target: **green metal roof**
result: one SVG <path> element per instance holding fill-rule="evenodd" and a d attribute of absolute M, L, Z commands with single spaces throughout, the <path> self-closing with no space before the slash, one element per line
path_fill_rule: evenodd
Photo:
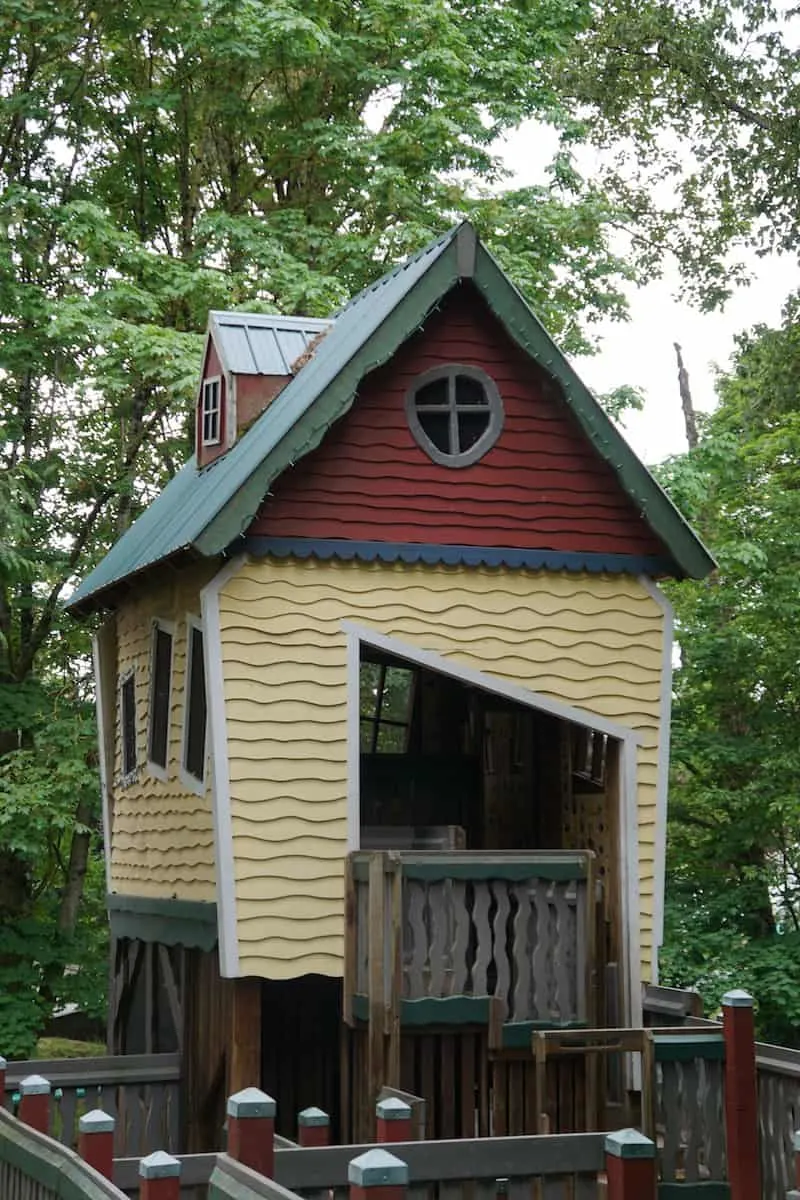
<path fill-rule="evenodd" d="M 598 453 L 612 465 L 622 485 L 675 560 L 677 573 L 702 578 L 715 566 L 711 556 L 577 376 L 512 283 L 466 223 L 445 234 L 358 295 L 340 313 L 311 358 L 232 449 L 200 471 L 193 457 L 79 586 L 67 606 L 81 611 L 103 604 L 103 594 L 130 577 L 186 550 L 206 557 L 222 553 L 248 528 L 275 479 L 318 445 L 331 425 L 350 408 L 362 377 L 391 358 L 400 345 L 424 323 L 426 316 L 460 279 L 471 279 L 515 341 L 561 385 L 565 398 Z"/>

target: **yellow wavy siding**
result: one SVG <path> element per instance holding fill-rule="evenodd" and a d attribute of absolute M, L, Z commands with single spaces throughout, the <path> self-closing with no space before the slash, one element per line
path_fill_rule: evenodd
<path fill-rule="evenodd" d="M 180 776 L 187 642 L 187 613 L 200 617 L 199 590 L 214 574 L 213 566 L 205 566 L 174 575 L 161 585 L 120 606 L 117 615 L 118 654 L 117 680 L 135 667 L 137 771 L 133 782 L 121 783 L 121 747 L 119 706 L 116 702 L 111 861 L 111 887 L 114 892 L 141 896 L 203 901 L 215 900 L 215 867 L 209 771 L 206 795 L 199 795 L 182 782 Z M 155 776 L 147 765 L 152 631 L 153 621 L 159 619 L 174 624 L 173 664 L 166 781 Z"/>
<path fill-rule="evenodd" d="M 663 624 L 662 609 L 635 578 L 620 576 L 335 562 L 261 560 L 249 562 L 227 582 L 219 598 L 228 741 L 238 935 L 242 973 L 282 979 L 308 972 L 341 974 L 343 949 L 343 861 L 346 850 L 347 745 L 347 679 L 345 619 L 629 726 L 641 735 L 638 778 L 642 952 L 644 977 L 648 977 L 652 942 L 657 767 Z"/>

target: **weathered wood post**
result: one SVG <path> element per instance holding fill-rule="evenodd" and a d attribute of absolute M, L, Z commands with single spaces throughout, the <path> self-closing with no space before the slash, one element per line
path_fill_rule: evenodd
<path fill-rule="evenodd" d="M 40 1075 L 31 1075 L 22 1080 L 19 1087 L 21 1098 L 18 1117 L 25 1123 L 40 1132 L 46 1134 L 49 1130 L 51 1083 Z"/>
<path fill-rule="evenodd" d="M 7 1061 L 4 1057 L 0 1056 L 0 1107 L 5 1107 L 6 1091 L 6 1079 Z"/>
<path fill-rule="evenodd" d="M 390 1096 L 378 1101 L 376 1107 L 377 1143 L 407 1142 L 413 1139 L 411 1106 L 398 1097 Z"/>
<path fill-rule="evenodd" d="M 139 1200 L 179 1200 L 180 1192 L 180 1179 L 181 1165 L 180 1160 L 162 1151 L 156 1151 L 140 1161 L 139 1168 L 140 1184 Z"/>
<path fill-rule="evenodd" d="M 113 1177 L 114 1135 L 115 1123 L 114 1118 L 99 1109 L 94 1109 L 80 1117 L 78 1151 L 83 1160 L 110 1181 Z"/>
<path fill-rule="evenodd" d="M 350 1161 L 348 1166 L 349 1196 L 351 1200 L 404 1200 L 408 1184 L 408 1165 L 383 1149 L 375 1148 Z"/>
<path fill-rule="evenodd" d="M 761 1195 L 760 1176 L 757 1090 L 753 998 L 748 992 L 736 989 L 723 995 L 723 1033 L 725 1045 L 725 1119 L 729 1182 L 731 1200 L 748 1200 Z"/>
<path fill-rule="evenodd" d="M 608 1200 L 656 1200 L 656 1150 L 654 1142 L 635 1129 L 625 1129 L 608 1135 L 605 1140 L 606 1170 L 608 1185 Z"/>
<path fill-rule="evenodd" d="M 301 1147 L 307 1147 L 326 1146 L 330 1144 L 330 1116 L 320 1108 L 312 1106 L 301 1111 L 298 1115 L 298 1142 Z"/>
<path fill-rule="evenodd" d="M 229 1156 L 271 1180 L 274 1176 L 274 1129 L 276 1102 L 259 1088 L 249 1087 L 229 1097 L 227 1104 L 228 1130 L 227 1135 L 227 1151 Z"/>

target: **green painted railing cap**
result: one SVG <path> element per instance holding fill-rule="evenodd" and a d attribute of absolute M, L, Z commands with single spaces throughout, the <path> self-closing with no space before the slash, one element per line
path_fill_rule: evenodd
<path fill-rule="evenodd" d="M 90 1133 L 113 1132 L 115 1125 L 115 1121 L 113 1117 L 99 1109 L 94 1109 L 80 1117 L 79 1122 L 79 1131 L 82 1133 Z"/>
<path fill-rule="evenodd" d="M 605 1150 L 607 1154 L 622 1158 L 654 1158 L 656 1150 L 654 1142 L 636 1129 L 629 1128 L 606 1135 L 605 1144 Z"/>
<path fill-rule="evenodd" d="M 751 994 L 742 989 L 735 989 L 726 993 L 722 998 L 722 1003 L 723 1007 L 737 1007 L 750 1008 L 754 1006 L 754 1000 Z"/>
<path fill-rule="evenodd" d="M 385 1150 L 377 1148 L 366 1152 L 348 1164 L 348 1183 L 363 1187 L 407 1185 L 409 1173 L 407 1164 Z"/>
<path fill-rule="evenodd" d="M 32 1074 L 21 1081 L 19 1085 L 20 1091 L 23 1096 L 42 1094 L 50 1094 L 51 1090 L 51 1083 L 41 1075 Z"/>
<path fill-rule="evenodd" d="M 398 1097 L 390 1096 L 378 1101 L 376 1105 L 376 1113 L 379 1118 L 390 1121 L 395 1120 L 405 1120 L 410 1119 L 412 1110 L 410 1105 Z"/>
<path fill-rule="evenodd" d="M 330 1121 L 329 1115 L 319 1107 L 311 1106 L 301 1111 L 298 1115 L 298 1121 L 299 1125 L 307 1127 L 317 1127 L 329 1125 Z"/>
<path fill-rule="evenodd" d="M 274 1099 L 260 1089 L 253 1087 L 249 1087 L 229 1097 L 226 1110 L 228 1116 L 239 1118 L 270 1118 L 275 1116 L 276 1110 L 276 1103 Z"/>
<path fill-rule="evenodd" d="M 140 1177 L 147 1179 L 174 1177 L 179 1176 L 181 1171 L 181 1161 L 163 1151 L 157 1151 L 140 1160 L 139 1169 Z"/>

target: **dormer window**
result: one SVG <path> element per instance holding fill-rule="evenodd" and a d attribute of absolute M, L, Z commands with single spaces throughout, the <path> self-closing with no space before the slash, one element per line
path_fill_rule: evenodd
<path fill-rule="evenodd" d="M 216 376 L 204 380 L 202 387 L 201 414 L 201 446 L 214 446 L 220 444 L 221 440 L 221 376 Z"/>
<path fill-rule="evenodd" d="M 502 431 L 503 419 L 502 400 L 495 384 L 484 372 L 475 367 L 454 364 L 433 369 L 418 377 L 406 396 L 406 411 L 410 429 L 419 446 L 434 462 L 451 467 L 464 467 L 476 463 L 494 444 Z"/>

